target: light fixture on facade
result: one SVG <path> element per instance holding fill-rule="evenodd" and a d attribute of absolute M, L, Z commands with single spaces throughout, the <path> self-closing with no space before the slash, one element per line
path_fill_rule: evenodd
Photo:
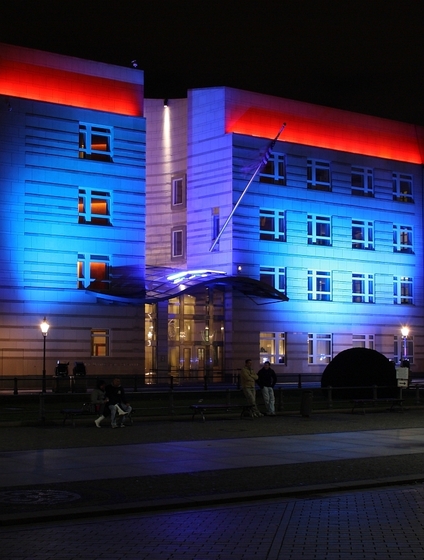
<path fill-rule="evenodd" d="M 168 98 L 165 98 L 163 104 L 164 102 L 164 106 L 165 108 L 168 107 Z"/>

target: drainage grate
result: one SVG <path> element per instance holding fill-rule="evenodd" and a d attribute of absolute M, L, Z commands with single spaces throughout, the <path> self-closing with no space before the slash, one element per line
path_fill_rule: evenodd
<path fill-rule="evenodd" d="M 29 490 L 12 490 L 0 492 L 0 503 L 17 504 L 26 504 L 49 505 L 81 499 L 79 494 L 71 492 L 54 490 L 40 490 L 33 489 Z"/>

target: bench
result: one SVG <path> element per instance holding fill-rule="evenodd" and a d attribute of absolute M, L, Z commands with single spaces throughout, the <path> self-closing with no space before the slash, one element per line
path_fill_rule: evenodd
<path fill-rule="evenodd" d="M 399 407 L 403 413 L 403 399 L 395 398 L 364 398 L 362 399 L 355 399 L 351 401 L 353 406 L 351 412 L 354 412 L 355 408 L 360 407 L 362 408 L 363 414 L 365 414 L 365 406 L 369 404 L 376 405 L 380 403 L 390 404 L 390 411 L 393 411 L 395 407 Z"/>
<path fill-rule="evenodd" d="M 72 420 L 72 424 L 75 428 L 75 421 L 77 417 L 82 416 L 99 416 L 98 410 L 94 404 L 90 403 L 84 403 L 81 408 L 66 408 L 61 410 L 61 412 L 64 416 L 62 425 L 65 425 L 67 419 Z M 127 417 L 131 425 L 133 424 L 133 420 L 132 416 L 134 413 L 134 409 L 132 409 L 131 413 L 127 415 Z"/>
<path fill-rule="evenodd" d="M 192 418 L 192 422 L 197 414 L 200 414 L 202 416 L 202 420 L 205 421 L 205 412 L 209 410 L 214 410 L 228 412 L 236 411 L 241 410 L 241 414 L 240 418 L 242 418 L 246 415 L 253 416 L 253 405 L 237 405 L 225 404 L 200 403 L 196 404 L 190 405 L 190 407 L 193 411 Z"/>

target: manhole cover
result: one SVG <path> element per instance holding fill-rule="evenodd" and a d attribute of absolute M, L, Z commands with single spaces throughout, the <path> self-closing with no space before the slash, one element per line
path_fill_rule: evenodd
<path fill-rule="evenodd" d="M 52 490 L 11 490 L 9 491 L 4 491 L 0 492 L 0 503 L 19 504 L 35 504 L 42 505 L 44 504 L 49 505 L 63 502 L 74 501 L 80 499 L 80 495 L 72 492 Z"/>

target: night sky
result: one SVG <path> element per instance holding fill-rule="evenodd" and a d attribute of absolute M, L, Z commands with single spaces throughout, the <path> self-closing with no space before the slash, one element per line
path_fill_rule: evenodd
<path fill-rule="evenodd" d="M 424 125 L 423 95 L 424 91 L 424 0 L 418 0 L 174 0 L 10 0 L 0 11 L 0 41 L 129 67 L 134 58 L 145 73 L 145 92 L 147 97 L 185 97 L 187 89 L 197 87 L 228 86 L 360 112 Z"/>

